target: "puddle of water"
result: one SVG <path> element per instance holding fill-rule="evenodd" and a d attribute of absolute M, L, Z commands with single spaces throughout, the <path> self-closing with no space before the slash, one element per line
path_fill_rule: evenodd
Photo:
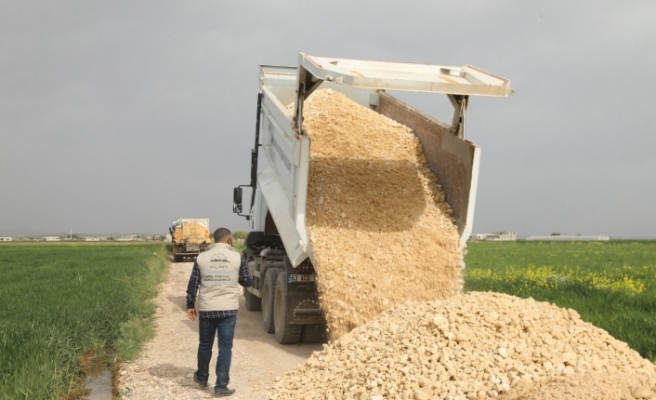
<path fill-rule="evenodd" d="M 107 371 L 100 375 L 93 377 L 87 378 L 86 386 L 91 392 L 83 399 L 88 400 L 113 400 L 112 385 L 112 375 L 111 371 Z"/>
<path fill-rule="evenodd" d="M 101 349 L 87 353 L 82 357 L 82 365 L 87 378 L 85 383 L 88 393 L 82 400 L 113 400 L 112 385 L 112 366 L 114 362 L 114 356 L 109 349 Z"/>

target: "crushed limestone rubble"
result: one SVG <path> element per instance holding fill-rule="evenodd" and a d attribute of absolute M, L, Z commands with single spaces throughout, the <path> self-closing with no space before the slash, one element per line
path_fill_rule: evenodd
<path fill-rule="evenodd" d="M 542 391 L 551 388 L 554 393 L 563 393 L 563 384 L 572 396 L 555 398 L 588 399 L 581 394 L 591 392 L 584 382 L 594 382 L 600 395 L 606 393 L 611 397 L 595 397 L 599 399 L 636 398 L 655 398 L 656 372 L 653 364 L 603 330 L 583 321 L 574 310 L 560 308 L 552 304 L 491 292 L 470 292 L 442 301 L 408 303 L 397 306 L 324 347 L 299 368 L 277 379 L 270 397 L 275 400 L 292 399 L 447 399 L 453 400 L 501 398 L 508 399 L 545 399 L 550 397 L 538 397 Z M 618 392 L 632 397 L 613 397 Z"/>

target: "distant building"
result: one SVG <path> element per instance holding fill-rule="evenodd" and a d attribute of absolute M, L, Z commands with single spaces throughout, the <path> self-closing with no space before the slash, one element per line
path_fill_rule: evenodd
<path fill-rule="evenodd" d="M 60 238 L 57 236 L 47 236 L 43 238 L 45 239 L 43 240 L 48 241 L 60 241 Z"/>
<path fill-rule="evenodd" d="M 97 237 L 85 237 L 84 240 L 87 241 L 100 241 L 101 239 Z"/>
<path fill-rule="evenodd" d="M 517 235 L 515 231 L 500 231 L 502 232 L 497 232 L 477 234 L 473 234 L 470 236 L 470 240 L 475 241 L 516 241 Z"/>
<path fill-rule="evenodd" d="M 540 236 L 541 235 L 534 236 L 530 236 L 525 239 L 528 241 L 606 241 L 610 240 L 610 236 L 603 236 L 581 235 L 567 235 L 563 233 L 553 233 L 547 236 L 548 235 Z"/>
<path fill-rule="evenodd" d="M 120 241 L 143 241 L 143 239 L 137 235 L 127 235 L 125 236 L 119 237 L 115 240 Z"/>
<path fill-rule="evenodd" d="M 11 237 L 0 237 L 0 242 L 4 242 L 13 241 L 13 238 Z"/>

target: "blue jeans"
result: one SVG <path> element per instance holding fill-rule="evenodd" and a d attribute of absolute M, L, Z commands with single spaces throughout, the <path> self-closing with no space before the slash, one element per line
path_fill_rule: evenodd
<path fill-rule="evenodd" d="M 237 316 L 218 318 L 200 319 L 199 324 L 199 334 L 198 361 L 197 365 L 198 369 L 196 373 L 199 379 L 206 382 L 209 376 L 209 365 L 212 354 L 212 349 L 214 342 L 214 338 L 218 331 L 218 348 L 219 352 L 216 367 L 216 388 L 227 388 L 229 381 L 229 373 L 231 362 L 232 350 L 234 334 Z"/>

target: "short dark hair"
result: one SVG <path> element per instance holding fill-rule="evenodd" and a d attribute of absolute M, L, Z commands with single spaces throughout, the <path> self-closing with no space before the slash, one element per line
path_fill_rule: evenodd
<path fill-rule="evenodd" d="M 217 243 L 229 236 L 231 235 L 231 231 L 229 229 L 225 228 L 219 228 L 213 233 L 215 243 Z"/>

